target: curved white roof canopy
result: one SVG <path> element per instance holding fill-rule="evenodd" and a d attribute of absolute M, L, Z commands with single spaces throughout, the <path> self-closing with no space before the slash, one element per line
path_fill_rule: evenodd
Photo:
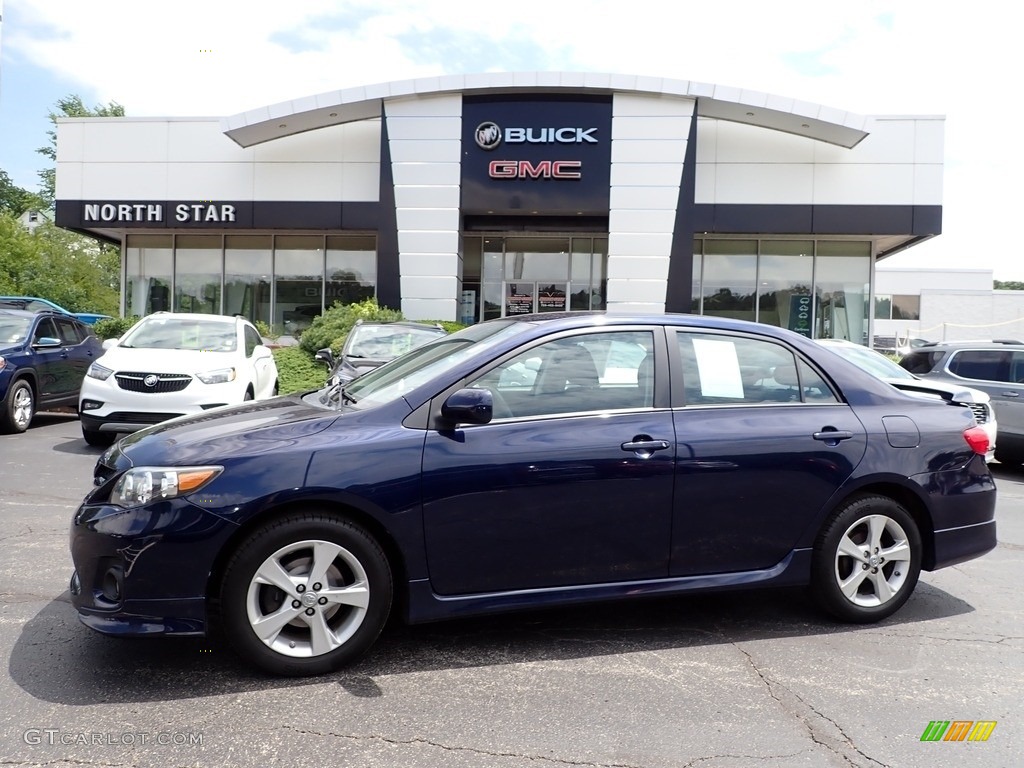
<path fill-rule="evenodd" d="M 476 94 L 494 93 L 596 93 L 630 92 L 697 99 L 697 115 L 753 125 L 802 136 L 851 149 L 868 135 L 868 117 L 825 106 L 759 92 L 698 82 L 626 75 L 563 72 L 526 72 L 452 75 L 391 82 L 324 93 L 264 107 L 221 119 L 223 132 L 243 148 L 284 137 L 333 125 L 380 117 L 384 100 L 451 93 Z"/>

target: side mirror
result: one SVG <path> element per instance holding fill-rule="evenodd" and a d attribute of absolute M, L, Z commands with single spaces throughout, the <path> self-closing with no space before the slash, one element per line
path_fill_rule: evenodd
<path fill-rule="evenodd" d="M 447 421 L 458 424 L 488 424 L 493 418 L 493 400 L 491 390 L 476 388 L 463 388 L 452 394 L 443 404 L 441 408 L 441 417 Z"/>
<path fill-rule="evenodd" d="M 60 339 L 51 337 L 41 337 L 31 344 L 33 348 L 53 348 L 60 347 L 61 343 Z"/>
<path fill-rule="evenodd" d="M 333 369 L 334 365 L 334 359 L 333 354 L 330 348 L 322 348 L 317 351 L 314 356 L 314 360 L 324 363 L 328 366 L 329 369 Z"/>
<path fill-rule="evenodd" d="M 120 338 L 111 338 L 109 339 L 105 339 L 102 343 L 102 347 L 105 351 L 117 346 Z"/>

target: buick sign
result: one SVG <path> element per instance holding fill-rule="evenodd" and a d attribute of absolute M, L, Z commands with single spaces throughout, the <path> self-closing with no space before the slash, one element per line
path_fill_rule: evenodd
<path fill-rule="evenodd" d="M 593 135 L 598 128 L 563 127 L 559 128 L 549 127 L 512 127 L 502 130 L 498 124 L 492 121 L 487 121 L 478 125 L 474 133 L 476 143 L 480 148 L 488 151 L 497 148 L 503 141 L 507 144 L 581 144 L 586 143 L 595 144 L 599 141 Z"/>
<path fill-rule="evenodd" d="M 502 134 L 500 127 L 495 122 L 483 122 L 475 129 L 475 139 L 477 144 L 481 149 L 488 150 L 492 150 L 496 148 L 501 144 Z"/>
<path fill-rule="evenodd" d="M 153 374 L 149 374 L 143 378 L 143 384 L 147 387 L 151 388 L 156 386 L 159 381 L 159 377 Z"/>

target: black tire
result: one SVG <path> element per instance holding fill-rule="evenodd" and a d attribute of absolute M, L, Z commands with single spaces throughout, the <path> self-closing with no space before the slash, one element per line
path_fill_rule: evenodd
<path fill-rule="evenodd" d="M 247 402 L 254 399 L 253 393 L 251 389 L 247 389 L 243 397 L 243 402 Z"/>
<path fill-rule="evenodd" d="M 911 515 L 897 502 L 885 496 L 870 495 L 852 498 L 843 504 L 825 523 L 815 543 L 812 565 L 812 593 L 820 606 L 838 619 L 853 623 L 877 622 L 891 615 L 903 605 L 914 590 L 920 573 L 923 549 L 920 532 Z"/>
<path fill-rule="evenodd" d="M 96 430 L 89 430 L 83 425 L 81 429 L 83 438 L 88 445 L 95 447 L 100 447 L 105 448 L 111 446 L 117 439 L 119 435 L 115 432 L 104 432 Z"/>
<path fill-rule="evenodd" d="M 243 659 L 272 674 L 288 676 L 316 675 L 334 671 L 358 658 L 371 646 L 386 623 L 391 606 L 393 589 L 391 570 L 383 550 L 369 533 L 350 521 L 319 512 L 290 514 L 258 528 L 241 543 L 228 562 L 220 591 L 218 625 L 226 639 Z M 265 572 L 284 573 L 291 585 L 284 589 L 256 576 L 262 567 Z M 261 639 L 254 627 L 254 622 L 272 626 Z M 350 594 L 339 600 L 330 601 L 326 595 L 337 596 L 343 588 Z M 290 619 L 274 623 L 272 616 Z"/>
<path fill-rule="evenodd" d="M 0 432 L 7 433 L 21 433 L 27 429 L 35 415 L 35 403 L 33 390 L 27 381 L 23 379 L 19 379 L 10 384 L 0 412 Z"/>

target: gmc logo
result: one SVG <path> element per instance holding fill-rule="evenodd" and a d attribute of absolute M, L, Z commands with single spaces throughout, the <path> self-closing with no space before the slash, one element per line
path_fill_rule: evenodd
<path fill-rule="evenodd" d="M 528 160 L 497 160 L 489 162 L 489 177 L 497 179 L 581 179 L 581 161 L 559 160 L 542 160 L 535 163 Z"/>

